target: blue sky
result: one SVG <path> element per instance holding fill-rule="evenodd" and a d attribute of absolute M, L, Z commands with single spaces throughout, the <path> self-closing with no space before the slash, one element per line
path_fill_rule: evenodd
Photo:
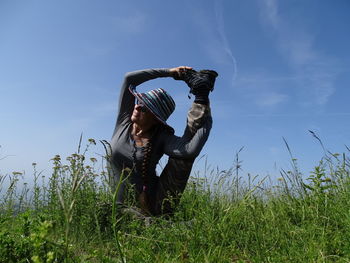
<path fill-rule="evenodd" d="M 205 154 L 211 167 L 227 170 L 232 164 L 235 152 L 245 146 L 239 157 L 243 160 L 243 173 L 278 176 L 280 168 L 290 169 L 290 159 L 282 137 L 287 140 L 304 173 L 308 173 L 318 163 L 324 151 L 307 130 L 316 131 L 329 151 L 343 153 L 350 144 L 350 112 L 347 101 L 350 96 L 350 43 L 349 24 L 350 1 L 344 0 L 331 1 L 301 0 L 280 1 L 276 0 L 258 0 L 238 1 L 226 0 L 208 1 L 182 0 L 171 2 L 157 0 L 143 1 L 49 1 L 38 0 L 34 1 L 0 1 L 0 126 L 0 174 L 8 174 L 14 171 L 24 171 L 30 176 L 32 162 L 36 162 L 39 170 L 49 173 L 50 160 L 56 153 L 64 157 L 76 151 L 80 135 L 83 131 L 84 139 L 109 140 L 114 127 L 120 86 L 125 72 L 146 68 L 171 67 L 186 65 L 199 69 L 214 69 L 219 72 L 215 90 L 210 96 L 214 121 L 211 135 L 201 154 Z M 153 88 L 165 88 L 174 98 L 177 104 L 176 111 L 169 120 L 179 136 L 183 132 L 187 110 L 192 102 L 187 97 L 188 89 L 184 83 L 167 78 L 154 80 L 140 87 L 142 91 Z M 203 158 L 194 169 L 202 169 Z M 102 153 L 98 146 L 92 152 Z"/>

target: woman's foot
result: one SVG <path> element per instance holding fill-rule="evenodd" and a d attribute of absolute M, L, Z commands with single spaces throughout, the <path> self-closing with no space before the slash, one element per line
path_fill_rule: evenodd
<path fill-rule="evenodd" d="M 183 75 L 182 77 L 183 79 L 189 87 L 190 89 L 190 93 L 196 95 L 199 93 L 203 93 L 201 92 L 206 91 L 208 92 L 213 91 L 214 87 L 215 80 L 218 75 L 217 71 L 211 70 L 201 70 L 198 72 L 194 70 L 187 70 Z"/>

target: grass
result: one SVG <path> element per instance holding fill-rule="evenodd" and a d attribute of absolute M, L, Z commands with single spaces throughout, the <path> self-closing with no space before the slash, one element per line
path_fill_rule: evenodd
<path fill-rule="evenodd" d="M 279 179 L 274 185 L 267 183 L 268 178 L 250 178 L 244 180 L 239 176 L 240 163 L 237 152 L 233 168 L 225 171 L 207 171 L 207 178 L 196 176 L 191 178 L 174 217 L 170 219 L 158 217 L 147 227 L 142 220 L 135 220 L 126 215 L 122 215 L 114 204 L 115 194 L 109 187 L 104 157 L 100 163 L 94 158 L 87 158 L 87 150 L 96 143 L 91 138 L 85 150 L 81 150 L 64 160 L 58 155 L 53 158 L 53 173 L 48 180 L 38 173 L 34 164 L 34 185 L 30 189 L 25 185 L 20 188 L 21 174 L 15 172 L 11 175 L 0 177 L 1 200 L 0 207 L 0 262 L 181 262 L 350 262 L 350 160 L 346 154 L 334 154 L 327 152 L 324 157 L 315 167 L 313 172 L 306 176 L 302 176 L 298 168 L 297 161 L 291 154 L 292 170 L 282 171 Z M 5 181 L 10 186 L 5 188 Z"/>

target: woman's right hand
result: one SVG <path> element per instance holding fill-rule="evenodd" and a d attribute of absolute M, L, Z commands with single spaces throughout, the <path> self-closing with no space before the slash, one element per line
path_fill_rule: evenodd
<path fill-rule="evenodd" d="M 169 70 L 172 77 L 176 80 L 183 80 L 183 76 L 186 71 L 194 69 L 192 67 L 186 66 L 180 66 L 178 67 L 172 68 Z"/>

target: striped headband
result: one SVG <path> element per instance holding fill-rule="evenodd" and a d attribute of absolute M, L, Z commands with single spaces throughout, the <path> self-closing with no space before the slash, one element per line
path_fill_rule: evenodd
<path fill-rule="evenodd" d="M 173 99 L 164 89 L 160 88 L 149 91 L 145 93 L 140 93 L 136 92 L 135 86 L 130 85 L 129 89 L 131 93 L 135 96 L 137 100 L 141 101 L 143 105 L 145 105 L 148 110 L 153 113 L 154 116 L 164 124 L 170 127 L 166 122 L 169 116 L 171 115 L 175 108 L 175 103 Z"/>

